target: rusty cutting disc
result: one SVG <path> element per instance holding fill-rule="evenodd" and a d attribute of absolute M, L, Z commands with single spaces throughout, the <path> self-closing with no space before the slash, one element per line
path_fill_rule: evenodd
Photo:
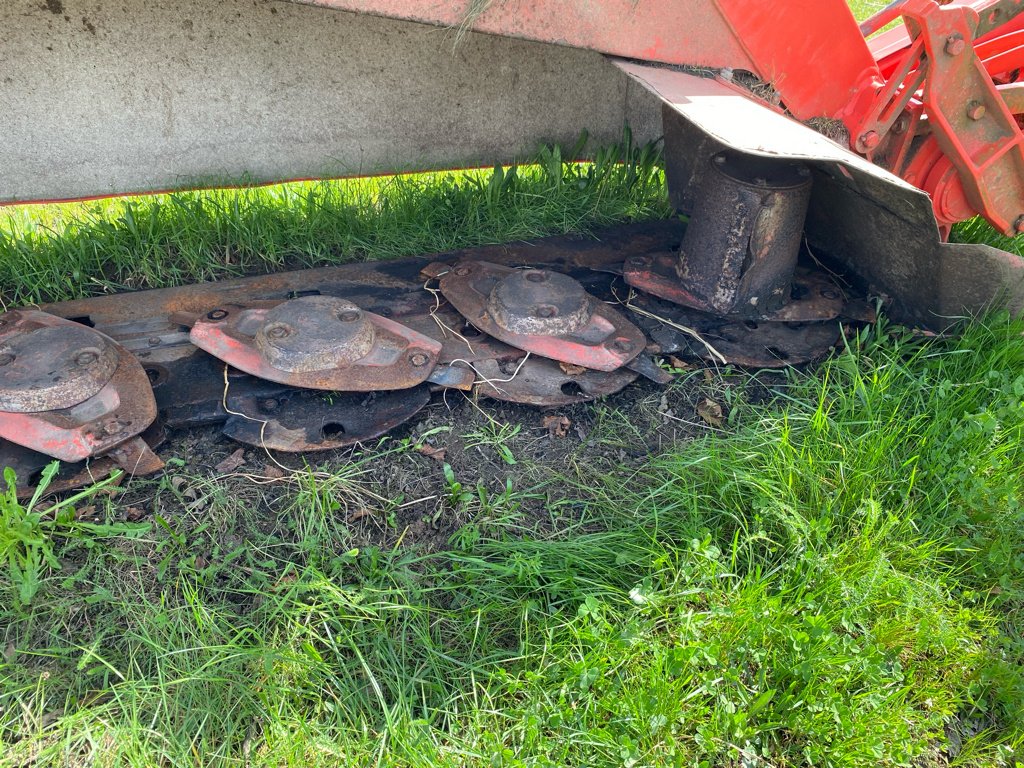
<path fill-rule="evenodd" d="M 441 344 L 397 322 L 366 311 L 349 301 L 332 296 L 308 296 L 281 302 L 255 302 L 247 306 L 225 305 L 212 311 L 195 322 L 190 335 L 193 344 L 238 369 L 262 379 L 308 389 L 357 392 L 410 388 L 424 382 L 434 369 L 441 349 Z"/>
<path fill-rule="evenodd" d="M 482 395 L 499 400 L 545 407 L 561 406 L 590 401 L 613 394 L 634 381 L 639 374 L 626 368 L 610 372 L 604 372 L 566 366 L 555 361 L 534 357 L 524 360 L 482 360 L 474 365 L 481 380 L 476 386 L 477 391 Z"/>
<path fill-rule="evenodd" d="M 430 400 L 430 386 L 422 385 L 411 389 L 367 393 L 331 393 L 294 391 L 274 398 L 259 398 L 251 395 L 229 396 L 227 405 L 234 414 L 226 422 L 223 429 L 224 434 L 237 441 L 258 447 L 285 452 L 301 452 L 325 450 L 344 447 L 380 436 L 416 415 Z"/>
<path fill-rule="evenodd" d="M 424 270 L 424 274 L 439 278 L 439 290 L 459 313 L 480 330 L 519 349 L 554 360 L 602 371 L 614 371 L 642 353 L 646 341 L 641 331 L 621 314 L 585 291 L 578 281 L 566 275 L 542 269 L 517 270 L 489 262 L 464 260 L 451 267 L 445 264 L 431 264 Z"/>
<path fill-rule="evenodd" d="M 118 366 L 119 356 L 115 345 L 104 335 L 88 327 L 62 320 L 53 325 L 41 325 L 32 319 L 44 313 L 28 311 L 21 314 L 23 322 L 16 322 L 11 332 L 0 336 L 0 411 L 15 413 L 36 413 L 72 407 L 96 395 L 110 380 Z"/>

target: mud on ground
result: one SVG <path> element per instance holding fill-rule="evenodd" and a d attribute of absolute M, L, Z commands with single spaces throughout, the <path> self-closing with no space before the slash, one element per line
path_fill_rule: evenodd
<path fill-rule="evenodd" d="M 246 543 L 247 530 L 277 540 L 293 541 L 311 527 L 330 530 L 339 551 L 371 546 L 431 551 L 447 547 L 467 530 L 481 530 L 500 517 L 525 531 L 538 533 L 582 514 L 582 493 L 571 486 L 590 482 L 595 475 L 627 472 L 682 443 L 716 431 L 729 430 L 737 402 L 768 400 L 786 385 L 786 373 L 765 371 L 755 375 L 735 369 L 698 368 L 680 371 L 676 381 L 666 388 L 642 380 L 602 401 L 549 410 L 469 397 L 453 390 L 436 394 L 422 414 L 374 444 L 302 456 L 272 453 L 233 442 L 213 427 L 172 434 L 160 451 L 168 466 L 161 477 L 127 479 L 111 507 L 117 519 L 135 521 L 155 520 L 160 527 L 204 532 L 202 548 L 189 553 L 200 564 Z"/>

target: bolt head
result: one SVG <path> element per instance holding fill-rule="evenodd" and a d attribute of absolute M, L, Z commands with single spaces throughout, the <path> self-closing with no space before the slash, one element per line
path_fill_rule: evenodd
<path fill-rule="evenodd" d="M 545 319 L 556 317 L 558 313 L 557 307 L 550 305 L 541 305 L 535 308 L 534 313 L 537 317 Z"/>
<path fill-rule="evenodd" d="M 277 410 L 279 406 L 278 400 L 271 398 L 267 398 L 262 400 L 259 405 L 261 410 L 265 412 L 272 412 Z"/>
<path fill-rule="evenodd" d="M 463 277 L 469 275 L 471 271 L 469 267 L 458 267 L 453 271 L 456 276 Z"/>
<path fill-rule="evenodd" d="M 881 141 L 881 138 L 877 132 L 870 129 L 859 138 L 858 142 L 865 151 L 870 151 L 878 147 Z"/>
<path fill-rule="evenodd" d="M 947 38 L 944 50 L 949 56 L 957 56 L 963 53 L 966 48 L 966 43 L 963 37 L 959 33 L 951 35 Z"/>
<path fill-rule="evenodd" d="M 427 364 L 429 357 L 424 353 L 420 352 L 416 352 L 409 356 L 409 362 L 415 367 L 421 367 Z"/>
<path fill-rule="evenodd" d="M 106 422 L 103 427 L 104 432 L 108 435 L 115 435 L 123 432 L 126 427 L 124 423 L 114 419 Z"/>
<path fill-rule="evenodd" d="M 530 271 L 526 273 L 526 280 L 535 283 L 541 283 L 547 281 L 548 277 L 546 273 L 542 271 Z"/>
<path fill-rule="evenodd" d="M 282 323 L 278 323 L 272 325 L 264 331 L 267 338 L 278 340 L 284 339 L 291 335 L 292 331 L 290 327 Z"/>
<path fill-rule="evenodd" d="M 338 318 L 341 322 L 349 323 L 354 322 L 360 319 L 360 312 L 356 310 L 347 310 L 339 313 Z"/>
<path fill-rule="evenodd" d="M 90 351 L 83 351 L 78 353 L 74 359 L 75 364 L 79 366 L 87 366 L 95 363 L 98 359 L 97 353 Z"/>
<path fill-rule="evenodd" d="M 227 311 L 220 309 L 215 309 L 207 314 L 207 319 L 212 320 L 219 320 L 224 319 L 228 315 Z"/>
<path fill-rule="evenodd" d="M 986 106 L 982 103 L 975 100 L 968 102 L 966 113 L 971 120 L 980 120 L 986 113 Z"/>

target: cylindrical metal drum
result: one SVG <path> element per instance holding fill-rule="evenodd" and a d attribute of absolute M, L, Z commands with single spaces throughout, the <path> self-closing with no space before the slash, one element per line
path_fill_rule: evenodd
<path fill-rule="evenodd" d="M 721 152 L 710 158 L 711 170 L 705 174 L 681 248 L 677 271 L 683 286 L 709 310 L 717 314 L 754 318 L 764 316 L 781 307 L 789 298 L 790 287 L 800 248 L 812 181 L 809 169 L 800 163 Z"/>

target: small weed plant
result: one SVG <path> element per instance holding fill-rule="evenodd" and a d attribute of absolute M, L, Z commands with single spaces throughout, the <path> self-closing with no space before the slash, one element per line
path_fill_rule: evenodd
<path fill-rule="evenodd" d="M 130 523 L 104 524 L 82 521 L 77 518 L 77 505 L 92 498 L 106 487 L 117 480 L 120 473 L 116 473 L 105 480 L 60 501 L 43 505 L 42 500 L 60 466 L 55 461 L 44 469 L 30 501 L 23 504 L 18 497 L 16 476 L 13 470 L 5 467 L 3 474 L 6 489 L 0 496 L 0 560 L 5 567 L 0 573 L 0 587 L 8 597 L 13 610 L 20 611 L 29 608 L 42 588 L 46 577 L 62 568 L 57 553 L 72 548 L 92 548 L 105 538 L 136 535 L 148 529 L 148 525 L 134 525 Z"/>

